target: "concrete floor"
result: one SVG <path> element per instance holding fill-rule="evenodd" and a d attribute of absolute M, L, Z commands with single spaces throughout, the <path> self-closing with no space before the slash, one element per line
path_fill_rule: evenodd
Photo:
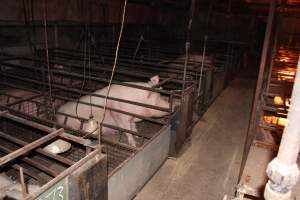
<path fill-rule="evenodd" d="M 244 141 L 250 115 L 251 106 L 255 83 L 251 80 L 240 79 L 236 79 L 227 87 L 211 106 L 198 124 L 194 127 L 191 141 L 187 144 L 180 157 L 175 160 L 168 159 L 160 169 L 145 186 L 136 197 L 135 200 L 221 200 L 225 194 L 233 195 L 238 178 L 242 155 Z"/>

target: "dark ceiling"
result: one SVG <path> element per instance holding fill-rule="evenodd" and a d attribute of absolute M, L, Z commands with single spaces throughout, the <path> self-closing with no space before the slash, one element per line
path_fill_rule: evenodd
<path fill-rule="evenodd" d="M 271 0 L 196 0 L 196 6 L 198 10 L 206 10 L 213 9 L 214 11 L 225 12 L 237 13 L 241 13 L 246 14 L 244 13 L 254 12 L 263 14 L 268 12 Z M 168 9 L 176 9 L 187 10 L 189 9 L 191 0 L 129 0 L 129 3 L 141 4 L 145 4 L 151 6 L 156 6 Z M 282 12 L 293 13 L 300 13 L 300 0 L 277 0 L 277 4 Z"/>

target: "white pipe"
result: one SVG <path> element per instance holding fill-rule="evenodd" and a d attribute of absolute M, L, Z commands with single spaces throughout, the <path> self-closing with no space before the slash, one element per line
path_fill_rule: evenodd
<path fill-rule="evenodd" d="M 285 127 L 280 146 L 279 151 L 277 157 L 280 162 L 290 165 L 296 163 L 298 156 L 300 144 L 300 71 L 300 57 L 298 63 L 297 71 L 295 80 L 293 90 L 291 101 L 291 105 L 290 110 L 288 114 L 287 126 Z"/>
<path fill-rule="evenodd" d="M 300 58 L 299 56 L 297 71 L 294 84 L 291 100 L 291 104 L 290 109 L 287 120 L 287 125 L 284 130 L 280 145 L 278 154 L 276 158 L 270 162 L 267 169 L 267 173 L 270 180 L 268 182 L 266 186 L 264 195 L 266 200 L 287 200 L 291 199 L 291 190 L 297 182 L 299 178 L 299 170 L 297 164 L 297 160 L 299 152 L 300 144 L 300 79 Z"/>

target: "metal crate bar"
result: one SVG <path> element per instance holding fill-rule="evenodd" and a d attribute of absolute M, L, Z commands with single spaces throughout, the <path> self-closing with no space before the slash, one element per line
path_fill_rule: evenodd
<path fill-rule="evenodd" d="M 0 158 L 0 166 L 5 164 L 10 161 L 20 156 L 25 154 L 31 150 L 34 149 L 39 146 L 49 141 L 59 135 L 63 133 L 64 129 L 60 128 L 62 129 L 59 129 L 29 144 L 28 144 L 21 148 L 5 156 Z"/>

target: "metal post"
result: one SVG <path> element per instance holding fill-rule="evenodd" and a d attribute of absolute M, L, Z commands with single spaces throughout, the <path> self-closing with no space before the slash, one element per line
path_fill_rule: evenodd
<path fill-rule="evenodd" d="M 205 60 L 206 52 L 207 36 L 208 35 L 205 35 L 204 40 L 204 44 L 202 58 L 201 67 L 199 80 L 198 89 L 198 98 L 200 95 L 202 85 L 203 73 L 204 64 Z"/>
<path fill-rule="evenodd" d="M 300 56 L 299 58 L 297 72 L 293 89 L 291 100 L 292 103 L 288 115 L 288 122 L 283 134 L 277 157 L 270 162 L 267 169 L 267 173 L 269 180 L 266 186 L 264 195 L 266 200 L 291 200 L 291 190 L 297 182 L 299 178 L 299 169 L 297 165 L 297 161 L 300 145 L 300 123 L 299 125 L 300 114 Z"/>
<path fill-rule="evenodd" d="M 185 46 L 185 56 L 184 65 L 183 76 L 182 93 L 182 97 L 184 96 L 184 92 L 186 84 L 186 78 L 187 68 L 189 57 L 190 43 L 190 39 L 191 41 L 190 35 L 192 27 L 193 18 L 195 9 L 195 0 L 192 0 L 191 2 L 190 9 L 190 13 L 188 25 L 187 30 L 187 36 Z"/>
<path fill-rule="evenodd" d="M 25 199 L 27 195 L 26 187 L 24 179 L 23 169 L 21 166 L 19 169 L 21 188 L 22 198 Z"/>
<path fill-rule="evenodd" d="M 269 11 L 268 20 L 265 36 L 262 53 L 260 66 L 258 80 L 257 79 L 256 90 L 254 100 L 252 107 L 251 119 L 250 120 L 246 138 L 244 149 L 244 157 L 242 163 L 242 167 L 245 163 L 246 159 L 250 145 L 251 145 L 255 130 L 258 112 L 259 110 L 259 101 L 261 96 L 261 92 L 263 84 L 265 74 L 265 70 L 271 42 L 271 36 L 274 24 L 275 19 L 276 5 L 276 0 L 272 0 Z"/>
<path fill-rule="evenodd" d="M 53 28 L 54 32 L 54 48 L 55 46 L 54 53 L 54 60 L 57 60 L 56 55 L 56 49 L 58 49 L 58 34 L 57 27 L 57 23 L 55 23 Z"/>
<path fill-rule="evenodd" d="M 133 56 L 131 64 L 133 65 L 134 63 L 139 50 L 140 50 L 140 46 L 142 42 L 143 40 L 144 42 L 144 38 L 143 35 L 141 35 L 136 48 Z"/>

